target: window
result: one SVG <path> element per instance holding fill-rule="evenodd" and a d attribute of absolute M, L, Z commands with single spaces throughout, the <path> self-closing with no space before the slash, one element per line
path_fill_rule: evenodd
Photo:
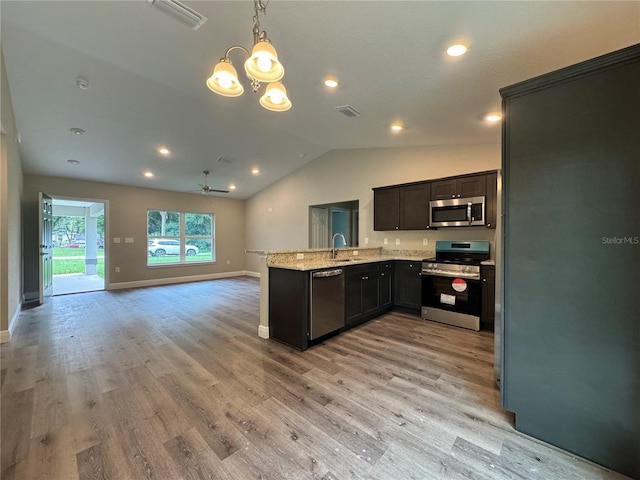
<path fill-rule="evenodd" d="M 168 264 L 185 264 L 215 261 L 214 248 L 214 214 L 176 212 L 155 210 L 148 210 L 147 219 L 148 242 L 147 265 Z"/>

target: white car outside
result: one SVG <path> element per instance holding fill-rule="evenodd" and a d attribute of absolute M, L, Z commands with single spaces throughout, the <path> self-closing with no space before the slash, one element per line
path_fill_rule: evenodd
<path fill-rule="evenodd" d="M 149 256 L 161 257 L 167 255 L 180 255 L 180 243 L 178 240 L 168 239 L 157 239 L 155 240 L 149 240 L 148 250 Z M 191 245 L 186 245 L 185 250 L 186 256 L 194 256 L 198 254 L 198 247 Z"/>

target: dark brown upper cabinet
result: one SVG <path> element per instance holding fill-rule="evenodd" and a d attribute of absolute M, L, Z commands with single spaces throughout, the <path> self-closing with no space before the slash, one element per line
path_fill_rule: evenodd
<path fill-rule="evenodd" d="M 479 196 L 486 196 L 486 175 L 473 175 L 431 182 L 431 200 L 441 200 L 455 198 L 463 198 Z"/>
<path fill-rule="evenodd" d="M 399 217 L 400 219 L 400 198 L 399 187 L 382 187 L 384 188 L 374 189 L 374 230 L 381 231 L 396 230 L 400 228 Z"/>
<path fill-rule="evenodd" d="M 400 211 L 400 229 L 405 230 L 421 230 L 429 228 L 429 210 L 430 192 L 431 184 L 427 182 L 416 184 L 403 186 L 399 187 Z"/>
<path fill-rule="evenodd" d="M 374 196 L 374 231 L 409 230 L 420 230 L 429 229 L 430 217 L 430 201 L 454 198 L 485 196 L 486 228 L 495 228 L 497 220 L 497 171 L 489 171 L 455 177 L 397 185 L 373 188 Z"/>
<path fill-rule="evenodd" d="M 417 230 L 429 228 L 429 216 L 430 182 L 422 182 L 398 186 L 374 188 L 374 230 L 378 231 L 399 230 Z"/>

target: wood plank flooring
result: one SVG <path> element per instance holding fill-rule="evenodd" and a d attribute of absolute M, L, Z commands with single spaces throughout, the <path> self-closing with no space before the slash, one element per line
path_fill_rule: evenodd
<path fill-rule="evenodd" d="M 427 322 L 408 315 L 391 313 L 302 353 L 257 336 L 259 308 L 259 281 L 245 277 L 179 285 L 54 297 L 43 306 L 22 312 L 14 339 L 1 347 L 1 478 L 5 480 L 60 479 L 190 479 L 244 480 L 249 479 L 563 479 L 624 479 L 620 475 L 518 434 L 512 427 L 512 417 L 501 409 L 493 378 L 493 336 Z"/>

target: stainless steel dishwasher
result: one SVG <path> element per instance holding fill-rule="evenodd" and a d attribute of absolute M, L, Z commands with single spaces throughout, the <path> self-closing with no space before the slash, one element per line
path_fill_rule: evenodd
<path fill-rule="evenodd" d="M 311 298 L 310 339 L 313 340 L 334 331 L 344 327 L 345 323 L 344 298 L 345 290 L 343 269 L 319 270 L 311 273 Z"/>

